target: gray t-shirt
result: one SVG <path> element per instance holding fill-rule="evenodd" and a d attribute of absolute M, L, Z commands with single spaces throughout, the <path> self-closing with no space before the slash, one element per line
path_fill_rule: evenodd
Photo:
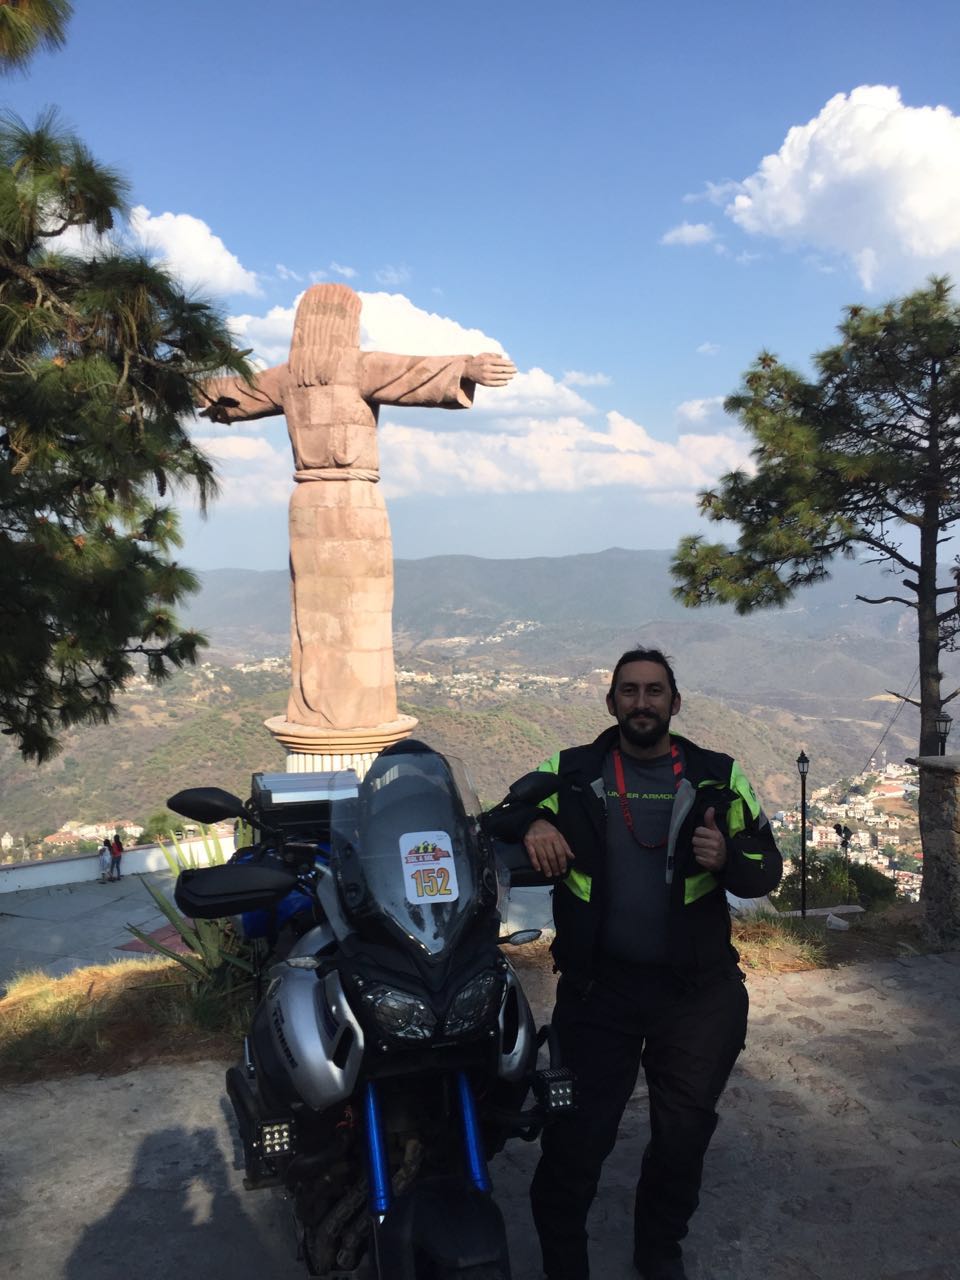
<path fill-rule="evenodd" d="M 606 956 L 636 964 L 659 964 L 666 960 L 669 887 L 666 882 L 666 844 L 676 791 L 672 755 L 641 761 L 621 752 L 627 802 L 633 822 L 633 835 L 626 825 L 616 782 L 612 753 L 604 759 L 603 778 L 606 797 L 607 872 L 607 892 L 600 947 Z"/>

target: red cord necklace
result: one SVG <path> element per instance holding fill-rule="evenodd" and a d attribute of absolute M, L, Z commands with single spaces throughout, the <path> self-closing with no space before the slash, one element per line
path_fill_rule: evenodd
<path fill-rule="evenodd" d="M 613 749 L 612 755 L 617 792 L 625 825 L 635 842 L 642 848 L 650 850 L 657 849 L 665 846 L 667 842 L 666 838 L 654 843 L 642 841 L 636 833 L 627 797 L 624 770 L 620 748 Z M 683 766 L 679 750 L 675 742 L 671 742 L 670 752 L 675 782 L 675 792 L 679 790 L 683 774 Z"/>

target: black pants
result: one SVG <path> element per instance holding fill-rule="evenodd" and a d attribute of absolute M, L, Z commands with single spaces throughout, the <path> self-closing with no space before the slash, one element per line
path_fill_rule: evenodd
<path fill-rule="evenodd" d="M 612 969 L 584 990 L 560 978 L 554 1017 L 564 1061 L 577 1074 L 578 1113 L 547 1125 L 542 1138 L 542 1156 L 531 1187 L 531 1202 L 549 1280 L 585 1280 L 588 1276 L 586 1217 L 596 1192 L 603 1161 L 615 1145 L 620 1120 L 643 1065 L 649 1092 L 650 1138 L 643 1155 L 636 1195 L 634 1245 L 640 1253 L 675 1257 L 698 1203 L 703 1160 L 717 1122 L 716 1104 L 745 1040 L 748 997 L 738 970 L 694 985 L 680 983 L 669 971 L 645 969 L 630 973 Z"/>

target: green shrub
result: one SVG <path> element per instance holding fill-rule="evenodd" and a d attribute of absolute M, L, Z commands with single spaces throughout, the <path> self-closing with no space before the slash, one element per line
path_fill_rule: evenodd
<path fill-rule="evenodd" d="M 890 905 L 896 900 L 897 890 L 895 881 L 872 867 L 852 862 L 849 867 L 841 854 L 833 854 L 807 861 L 807 908 L 853 904 L 859 904 L 867 910 Z M 794 871 L 784 878 L 771 900 L 781 910 L 800 909 L 800 871 Z"/>
<path fill-rule="evenodd" d="M 850 877 L 856 888 L 861 905 L 867 910 L 877 907 L 884 907 L 893 904 L 897 897 L 897 886 L 895 880 L 873 867 L 860 864 L 852 864 L 850 868 Z"/>
<path fill-rule="evenodd" d="M 807 908 L 851 904 L 859 902 L 859 895 L 842 855 L 831 854 L 821 858 L 809 859 L 807 865 L 806 902 Z M 779 910 L 793 910 L 801 908 L 801 891 L 800 872 L 796 870 L 785 876 L 776 892 L 770 895 L 771 901 Z"/>
<path fill-rule="evenodd" d="M 133 925 L 127 924 L 128 931 L 154 951 L 174 961 L 189 973 L 193 982 L 193 999 L 198 1016 L 206 1017 L 211 1025 L 218 1025 L 218 1006 L 228 1012 L 249 999 L 255 983 L 254 943 L 239 934 L 231 918 L 188 920 L 165 895 L 145 879 L 144 884 L 159 908 L 175 928 L 182 942 L 189 950 L 185 953 L 172 949 Z M 178 876 L 182 870 L 195 869 L 201 864 L 195 852 L 185 850 L 173 835 L 173 850 L 160 846 L 173 876 Z M 202 833 L 207 865 L 223 865 L 225 857 L 217 836 L 203 826 Z"/>

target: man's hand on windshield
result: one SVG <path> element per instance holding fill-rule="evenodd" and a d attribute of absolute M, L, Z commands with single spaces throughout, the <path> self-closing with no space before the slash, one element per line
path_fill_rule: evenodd
<path fill-rule="evenodd" d="M 565 875 L 569 861 L 573 860 L 574 856 L 566 840 L 557 828 L 544 819 L 536 819 L 527 830 L 523 843 L 531 863 L 534 868 L 546 876 L 557 877 Z"/>

